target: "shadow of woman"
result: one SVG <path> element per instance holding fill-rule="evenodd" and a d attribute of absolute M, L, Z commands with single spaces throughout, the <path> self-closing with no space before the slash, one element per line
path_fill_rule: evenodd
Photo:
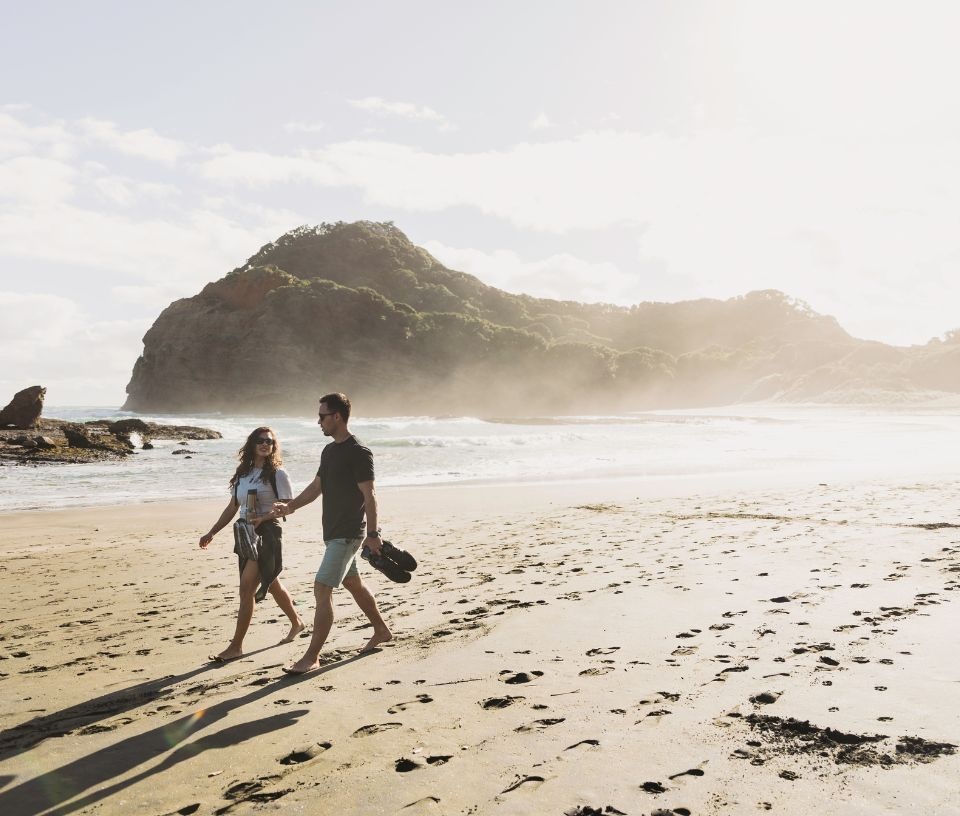
<path fill-rule="evenodd" d="M 239 698 L 226 700 L 146 732 L 120 741 L 0 793 L 0 814 L 28 813 L 60 816 L 88 806 L 210 748 L 220 748 L 236 743 L 228 740 L 237 739 L 241 741 L 291 725 L 308 711 L 303 709 L 235 725 L 177 749 L 156 766 L 74 801 L 69 801 L 87 790 L 117 777 L 175 747 L 192 735 L 220 721 L 233 711 L 296 684 L 307 681 L 372 654 L 364 653 L 328 665 L 315 672 L 297 677 L 284 676 Z"/>
<path fill-rule="evenodd" d="M 125 689 L 109 693 L 58 711 L 40 716 L 0 732 L 0 761 L 19 754 L 32 748 L 47 738 L 63 736 L 79 728 L 94 728 L 97 722 L 149 703 L 173 696 L 176 686 L 206 672 L 222 668 L 222 664 L 208 663 L 182 674 L 166 676 L 134 685 Z M 273 645 L 245 654 L 248 657 L 275 647 Z"/>

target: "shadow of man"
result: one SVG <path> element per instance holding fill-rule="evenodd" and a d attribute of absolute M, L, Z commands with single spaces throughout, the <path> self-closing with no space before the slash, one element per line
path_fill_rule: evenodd
<path fill-rule="evenodd" d="M 139 735 L 127 738 L 4 791 L 0 791 L 0 814 L 46 814 L 50 816 L 60 816 L 91 805 L 157 773 L 165 770 L 211 747 L 221 748 L 234 743 L 226 741 L 235 736 L 244 740 L 291 725 L 308 711 L 303 709 L 234 726 L 185 746 L 173 752 L 158 765 L 73 802 L 68 801 L 87 790 L 117 777 L 175 747 L 192 735 L 222 720 L 235 710 L 299 683 L 305 682 L 372 654 L 365 653 L 327 665 L 313 673 L 296 677 L 284 676 L 239 698 L 226 700 Z"/>

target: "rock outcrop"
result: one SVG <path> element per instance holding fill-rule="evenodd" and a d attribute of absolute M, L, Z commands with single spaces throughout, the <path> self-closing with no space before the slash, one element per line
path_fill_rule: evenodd
<path fill-rule="evenodd" d="M 21 390 L 15 394 L 9 404 L 0 411 L 0 428 L 12 428 L 24 430 L 36 427 L 41 416 L 46 389 L 41 386 L 37 385 Z"/>
<path fill-rule="evenodd" d="M 344 390 L 363 406 L 363 413 L 469 413 L 500 416 L 536 413 L 592 413 L 651 407 L 708 405 L 767 398 L 823 399 L 869 383 L 906 392 L 928 389 L 960 391 L 954 362 L 959 345 L 898 349 L 852 338 L 832 319 L 777 291 L 760 291 L 723 301 L 706 299 L 679 303 L 643 303 L 630 307 L 549 300 L 506 293 L 444 266 L 391 225 L 363 222 L 300 228 L 263 247 L 242 266 L 200 291 L 167 307 L 144 337 L 144 352 L 134 365 L 125 408 L 145 411 L 312 412 L 319 394 Z"/>
<path fill-rule="evenodd" d="M 222 438 L 221 432 L 201 427 L 165 425 L 150 423 L 137 419 L 127 419 L 118 421 L 100 420 L 78 423 L 55 419 L 39 419 L 37 427 L 41 434 L 31 436 L 9 430 L 0 430 L 0 461 L 12 461 L 23 464 L 34 463 L 78 463 L 125 459 L 136 451 L 131 436 L 138 433 L 146 450 L 154 448 L 150 440 L 178 440 L 186 444 L 186 440 L 205 440 Z"/>

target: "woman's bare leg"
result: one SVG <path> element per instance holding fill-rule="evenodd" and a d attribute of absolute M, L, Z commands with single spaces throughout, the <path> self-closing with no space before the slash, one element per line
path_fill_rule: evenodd
<path fill-rule="evenodd" d="M 234 659 L 243 655 L 242 644 L 252 619 L 255 604 L 254 595 L 259 582 L 259 569 L 256 561 L 248 560 L 241 575 L 239 591 L 239 606 L 235 631 L 233 638 L 227 648 L 215 657 L 220 660 Z"/>
<path fill-rule="evenodd" d="M 269 586 L 269 591 L 280 608 L 287 616 L 290 621 L 291 627 L 289 632 L 280 642 L 285 643 L 291 642 L 305 629 L 305 625 L 296 610 L 291 596 L 279 579 L 277 579 Z"/>

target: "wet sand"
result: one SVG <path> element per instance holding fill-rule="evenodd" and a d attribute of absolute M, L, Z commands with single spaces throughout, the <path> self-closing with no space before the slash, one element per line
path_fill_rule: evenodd
<path fill-rule="evenodd" d="M 422 563 L 410 585 L 394 585 L 364 564 L 360 567 L 396 636 L 391 645 L 358 658 L 370 631 L 344 589 L 334 595 L 338 618 L 316 673 L 292 679 L 279 670 L 300 655 L 307 640 L 280 645 L 287 621 L 270 599 L 257 607 L 242 660 L 218 667 L 205 659 L 227 645 L 236 612 L 236 566 L 227 529 L 205 553 L 196 544 L 222 508 L 219 502 L 7 514 L 0 647 L 0 814 L 204 814 L 272 812 L 314 814 L 698 814 L 771 812 L 785 814 L 947 813 L 960 810 L 960 669 L 954 600 L 960 597 L 960 485 L 824 485 L 812 482 L 771 487 L 678 482 L 658 489 L 623 482 L 379 491 L 387 537 L 412 551 Z M 303 615 L 312 617 L 312 577 L 320 558 L 319 504 L 303 509 L 285 524 L 285 582 Z"/>

